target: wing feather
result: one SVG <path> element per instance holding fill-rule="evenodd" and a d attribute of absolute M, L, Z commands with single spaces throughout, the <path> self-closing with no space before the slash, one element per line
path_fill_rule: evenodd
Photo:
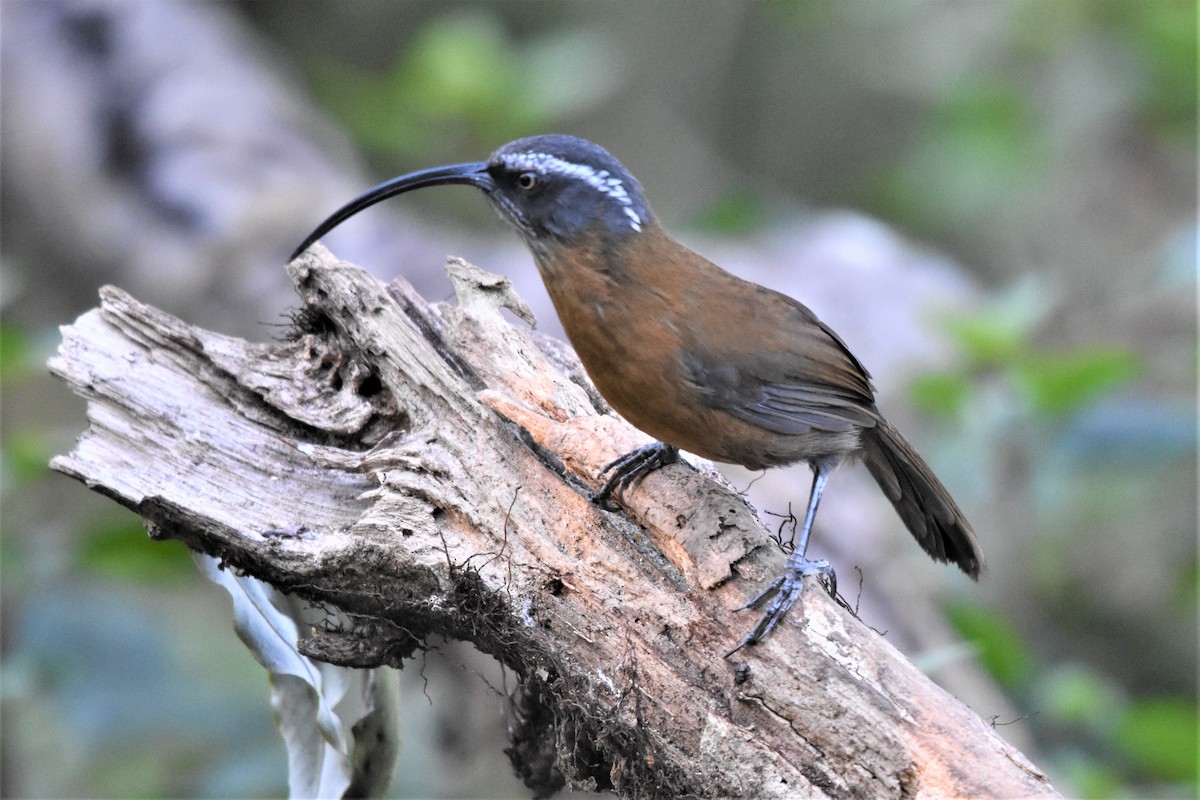
<path fill-rule="evenodd" d="M 776 317 L 785 323 L 771 339 L 780 346 L 763 350 L 764 340 L 759 327 L 757 335 L 742 337 L 737 324 L 724 327 L 720 342 L 693 340 L 680 356 L 684 372 L 693 387 L 709 405 L 746 422 L 783 435 L 801 435 L 813 431 L 840 433 L 875 425 L 877 417 L 869 374 L 837 335 L 800 303 L 780 294 L 756 286 L 765 305 L 774 305 L 783 313 L 773 314 L 765 307 L 756 316 Z M 750 320 L 745 320 L 747 329 L 755 327 Z"/>

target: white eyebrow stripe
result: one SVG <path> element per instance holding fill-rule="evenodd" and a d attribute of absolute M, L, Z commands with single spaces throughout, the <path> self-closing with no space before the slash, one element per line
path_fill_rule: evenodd
<path fill-rule="evenodd" d="M 633 230 L 640 232 L 644 221 L 633 206 L 633 201 L 621 180 L 613 176 L 606 170 L 596 170 L 589 166 L 570 162 L 549 154 L 524 152 L 508 154 L 502 157 L 503 164 L 510 170 L 531 170 L 549 174 L 557 174 L 582 179 L 598 191 L 612 198 L 621 204 L 623 212 L 630 219 Z"/>

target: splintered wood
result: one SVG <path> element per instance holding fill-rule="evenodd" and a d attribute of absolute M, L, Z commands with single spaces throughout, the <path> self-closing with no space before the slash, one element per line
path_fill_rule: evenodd
<path fill-rule="evenodd" d="M 880 636 L 813 586 L 767 642 L 723 659 L 754 621 L 753 612 L 735 612 L 781 569 L 784 557 L 744 500 L 706 466 L 672 465 L 647 477 L 628 497 L 625 512 L 604 512 L 589 501 L 601 466 L 647 438 L 607 411 L 563 347 L 541 347 L 533 332 L 505 320 L 503 307 L 529 317 L 505 280 L 454 259 L 449 266 L 458 302 L 431 306 L 401 280 L 387 286 L 318 246 L 289 266 L 304 305 L 289 340 L 256 345 L 195 328 L 110 287 L 101 291 L 101 305 L 63 329 L 63 343 L 50 368 L 88 401 L 88 428 L 70 454 L 55 458 L 52 466 L 142 514 L 154 537 L 173 538 L 318 605 L 340 609 L 356 627 L 322 632 L 305 641 L 307 652 L 354 667 L 401 663 L 433 635 L 469 640 L 515 673 L 512 759 L 531 787 L 542 794 L 560 785 L 613 789 L 622 795 L 677 797 L 1057 797 L 1044 775 L 969 709 L 934 684 Z"/>

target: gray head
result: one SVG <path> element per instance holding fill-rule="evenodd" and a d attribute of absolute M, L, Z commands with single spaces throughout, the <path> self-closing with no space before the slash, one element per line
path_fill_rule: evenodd
<path fill-rule="evenodd" d="M 563 135 L 540 135 L 510 142 L 495 151 L 488 161 L 439 167 L 405 175 L 376 186 L 344 206 L 317 227 L 293 254 L 293 258 L 349 217 L 385 199 L 404 192 L 435 185 L 462 184 L 475 186 L 483 191 L 503 218 L 512 223 L 536 250 L 561 242 L 568 243 L 586 231 L 615 238 L 639 234 L 654 222 L 637 180 L 608 151 L 584 139 Z"/>
<path fill-rule="evenodd" d="M 638 182 L 618 160 L 598 145 L 575 137 L 560 135 L 544 135 L 517 140 L 498 149 L 488 161 L 487 171 L 494 185 L 488 196 L 502 215 L 520 229 L 526 237 L 534 240 L 551 239 L 566 241 L 598 224 L 603 226 L 602 232 L 613 237 L 639 233 L 651 223 L 651 215 Z"/>

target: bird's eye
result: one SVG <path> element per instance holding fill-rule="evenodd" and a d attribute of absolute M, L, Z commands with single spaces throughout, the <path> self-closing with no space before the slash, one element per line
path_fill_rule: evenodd
<path fill-rule="evenodd" d="M 539 184 L 539 179 L 535 172 L 523 172 L 517 178 L 517 184 L 520 189 L 527 192 L 532 190 Z"/>

